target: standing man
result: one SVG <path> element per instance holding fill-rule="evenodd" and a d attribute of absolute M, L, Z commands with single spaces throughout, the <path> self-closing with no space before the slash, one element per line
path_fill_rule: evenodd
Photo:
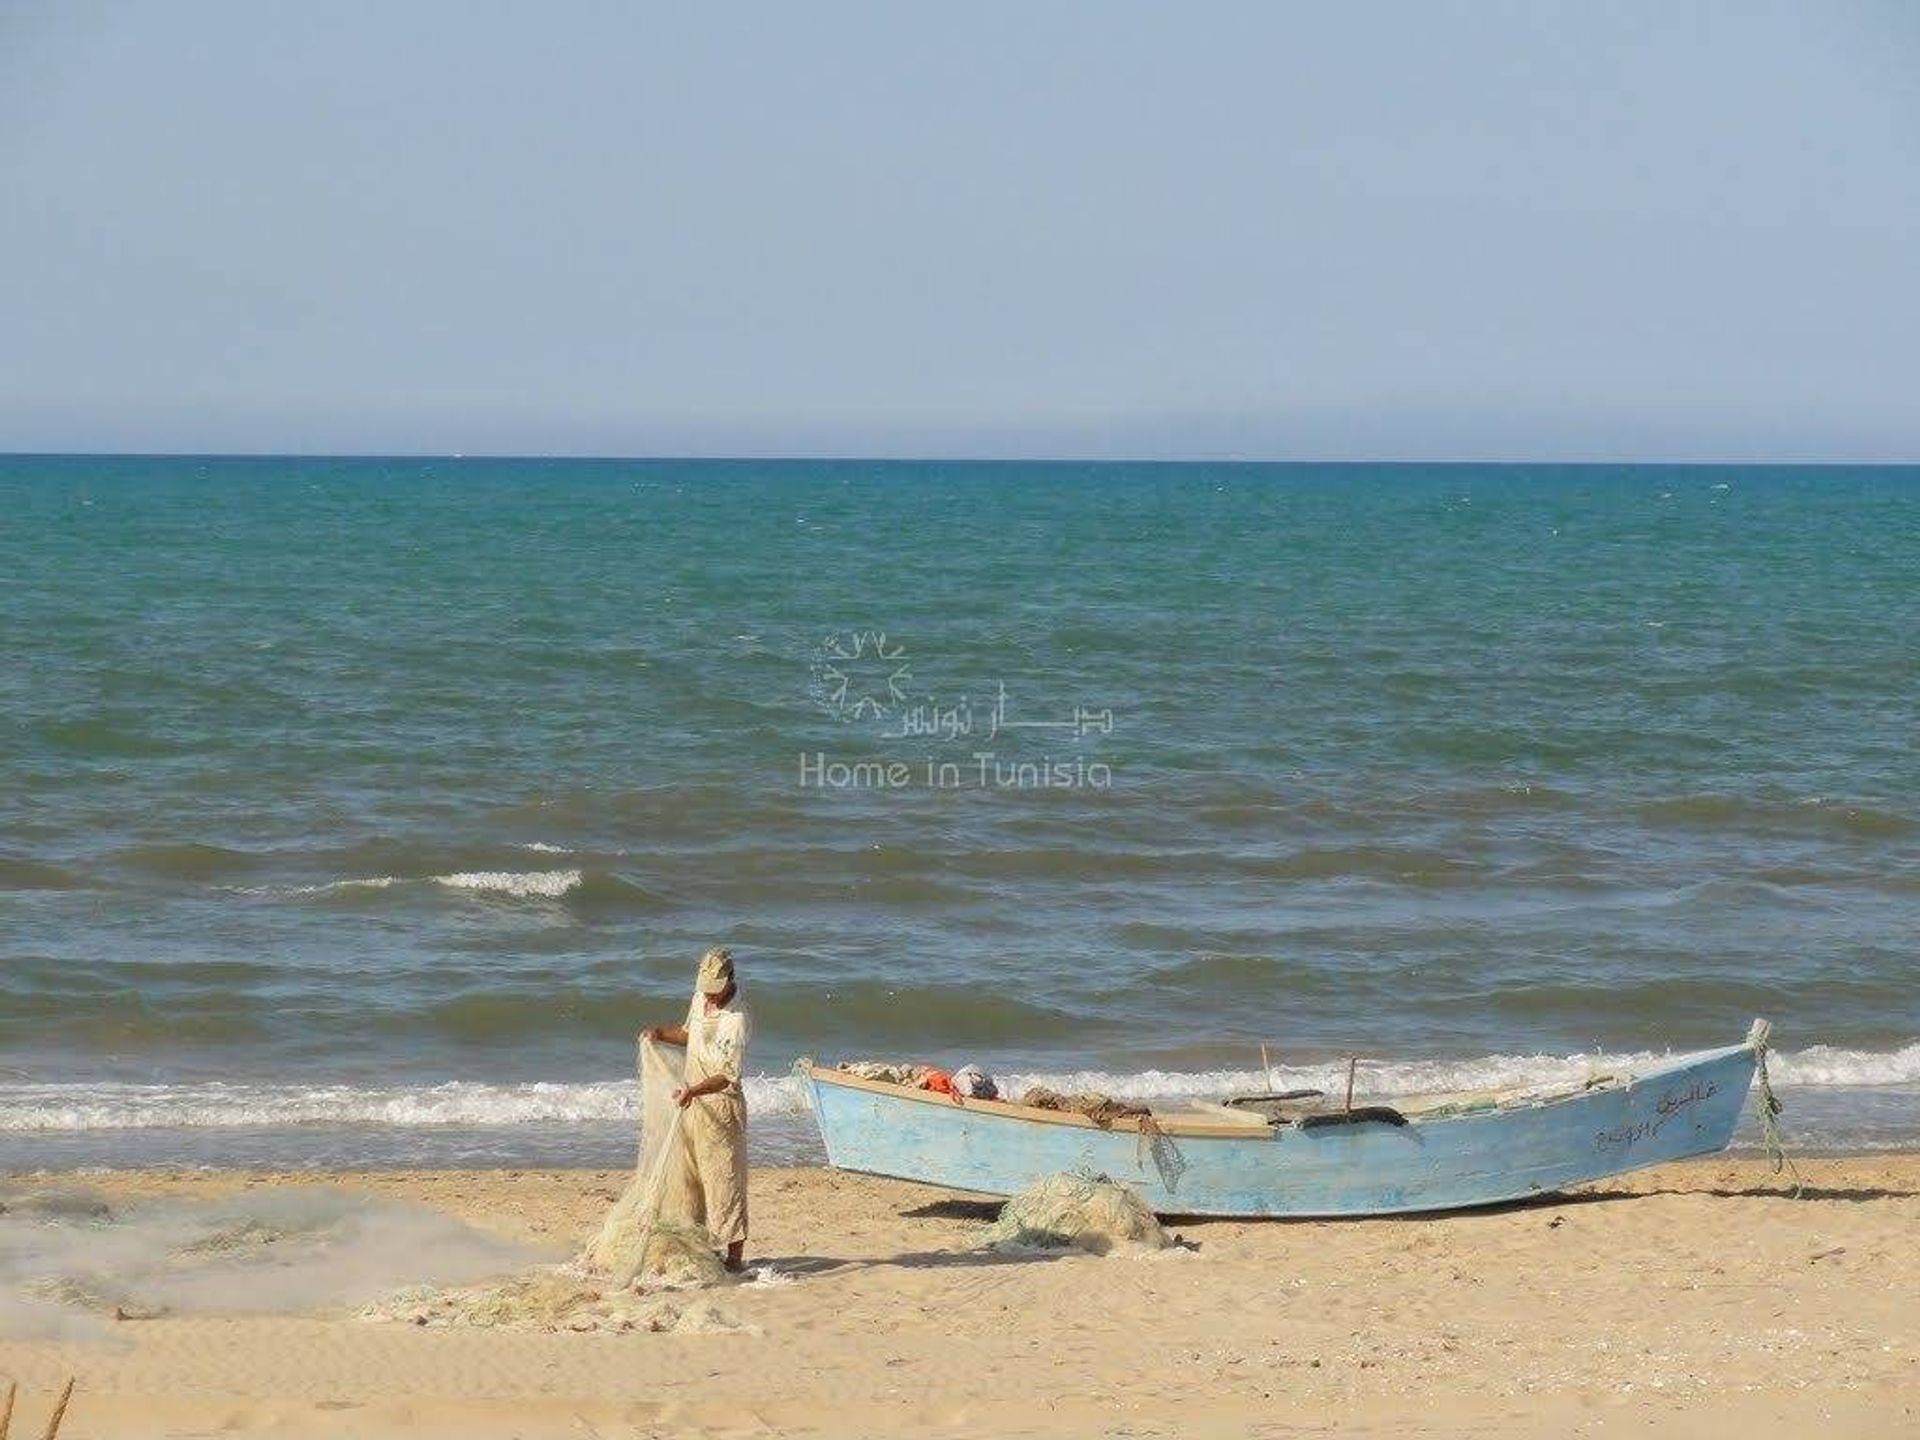
<path fill-rule="evenodd" d="M 678 1208 L 725 1245 L 727 1269 L 741 1271 L 748 1227 L 743 1068 L 749 1033 L 748 1014 L 733 1004 L 738 995 L 733 958 L 728 948 L 714 947 L 702 955 L 696 989 L 683 1027 L 656 1027 L 643 1033 L 657 1042 L 686 1047 L 685 1082 L 672 1097 L 684 1112 L 680 1135 L 682 1191 Z"/>

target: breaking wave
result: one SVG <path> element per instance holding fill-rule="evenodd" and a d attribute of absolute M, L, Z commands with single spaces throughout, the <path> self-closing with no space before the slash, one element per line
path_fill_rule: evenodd
<path fill-rule="evenodd" d="M 535 871 L 475 870 L 421 876 L 387 875 L 356 877 L 306 885 L 246 887 L 237 893 L 263 898 L 300 899 L 349 903 L 384 892 L 438 890 L 487 899 L 516 900 L 565 900 L 647 909 L 663 904 L 659 897 L 643 887 L 613 875 L 574 868 Z"/>
<path fill-rule="evenodd" d="M 321 884 L 255 892 L 299 896 L 334 895 L 363 890 L 382 890 L 399 886 L 433 884 L 460 891 L 496 894 L 514 898 L 558 898 L 578 888 L 583 882 L 583 871 L 571 869 L 537 872 L 477 871 L 422 877 L 382 876 L 344 879 Z"/>
<path fill-rule="evenodd" d="M 1568 1055 L 1497 1055 L 1462 1061 L 1408 1060 L 1361 1063 L 1356 1076 L 1356 1092 L 1410 1094 L 1493 1088 L 1536 1082 L 1578 1081 L 1595 1071 L 1644 1068 L 1672 1057 L 1648 1051 Z M 1776 1087 L 1878 1087 L 1920 1083 L 1920 1040 L 1891 1052 L 1849 1051 L 1820 1045 L 1796 1052 L 1769 1052 L 1769 1073 Z M 1212 1097 L 1267 1089 L 1269 1077 L 1251 1069 L 1198 1072 L 1147 1071 L 1134 1073 L 1082 1071 L 1016 1077 L 1017 1083 L 1043 1084 L 1062 1091 L 1098 1091 L 1127 1099 Z M 1274 1065 L 1270 1077 L 1277 1089 L 1316 1088 L 1333 1092 L 1345 1085 L 1345 1063 L 1335 1061 L 1305 1066 Z"/>
<path fill-rule="evenodd" d="M 505 895 L 514 898 L 556 898 L 578 889 L 583 883 L 583 872 L 575 869 L 557 871 L 525 873 L 490 871 L 461 873 L 432 877 L 433 883 L 457 890 Z"/>
<path fill-rule="evenodd" d="M 594 1081 L 499 1084 L 465 1080 L 415 1087 L 299 1086 L 236 1084 L 0 1084 L 0 1131 L 68 1133 L 112 1129 L 218 1129 L 330 1127 L 497 1127 L 636 1119 L 635 1086 L 629 1077 Z M 1396 1061 L 1362 1065 L 1358 1088 L 1368 1093 L 1474 1089 L 1536 1081 L 1583 1078 L 1592 1071 L 1640 1067 L 1668 1057 L 1649 1052 L 1560 1056 L 1491 1056 L 1461 1061 Z M 1257 1070 L 1146 1071 L 1127 1073 L 1096 1071 L 1011 1073 L 1000 1078 L 1012 1093 L 1034 1083 L 1065 1091 L 1090 1090 L 1141 1101 L 1220 1096 L 1266 1089 L 1269 1079 Z M 1874 1088 L 1920 1084 L 1920 1040 L 1890 1052 L 1848 1051 L 1822 1046 L 1770 1055 L 1771 1073 L 1777 1088 Z M 761 1115 L 799 1112 L 804 1106 L 799 1084 L 788 1075 L 759 1075 L 747 1082 L 749 1109 Z M 1274 1067 L 1270 1079 L 1281 1088 L 1313 1087 L 1334 1091 L 1344 1083 L 1344 1065 L 1334 1060 L 1320 1065 Z"/>

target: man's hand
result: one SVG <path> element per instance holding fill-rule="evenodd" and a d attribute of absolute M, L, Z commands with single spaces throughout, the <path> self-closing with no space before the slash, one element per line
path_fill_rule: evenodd
<path fill-rule="evenodd" d="M 675 1090 L 672 1095 L 674 1102 L 683 1109 L 690 1105 L 694 1099 L 709 1095 L 722 1093 L 730 1088 L 729 1083 L 724 1077 L 714 1076 L 690 1086 L 684 1086 Z"/>

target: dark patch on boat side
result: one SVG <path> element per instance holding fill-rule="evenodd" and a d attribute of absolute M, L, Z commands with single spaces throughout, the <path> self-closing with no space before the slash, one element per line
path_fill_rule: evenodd
<path fill-rule="evenodd" d="M 1307 1129 L 1370 1122 L 1380 1122 L 1396 1126 L 1405 1126 L 1409 1123 L 1407 1117 L 1392 1107 L 1375 1105 L 1303 1116 L 1297 1122 L 1299 1129 Z"/>
<path fill-rule="evenodd" d="M 1276 1093 L 1228 1097 L 1223 1103 L 1231 1107 L 1256 1109 L 1262 1104 L 1322 1098 L 1326 1092 L 1316 1089 L 1296 1089 Z"/>

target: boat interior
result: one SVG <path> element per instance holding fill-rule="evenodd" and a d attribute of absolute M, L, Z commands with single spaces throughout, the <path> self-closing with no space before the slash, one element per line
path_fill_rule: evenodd
<path fill-rule="evenodd" d="M 1303 1089 L 1209 1099 L 1155 1100 L 1148 1123 L 1170 1134 L 1230 1134 L 1240 1130 L 1305 1129 L 1370 1122 L 1396 1125 L 1546 1104 L 1632 1083 L 1631 1073 L 1597 1069 L 1578 1079 L 1469 1090 L 1388 1096 Z M 1137 1129 L 1137 1116 L 1088 1119 L 1087 1115 L 1000 1099 L 955 1101 L 950 1097 L 914 1087 L 853 1075 L 832 1068 L 814 1067 L 815 1076 L 834 1083 L 937 1103 L 962 1103 L 996 1113 L 1050 1123 L 1096 1124 L 1103 1128 Z"/>

